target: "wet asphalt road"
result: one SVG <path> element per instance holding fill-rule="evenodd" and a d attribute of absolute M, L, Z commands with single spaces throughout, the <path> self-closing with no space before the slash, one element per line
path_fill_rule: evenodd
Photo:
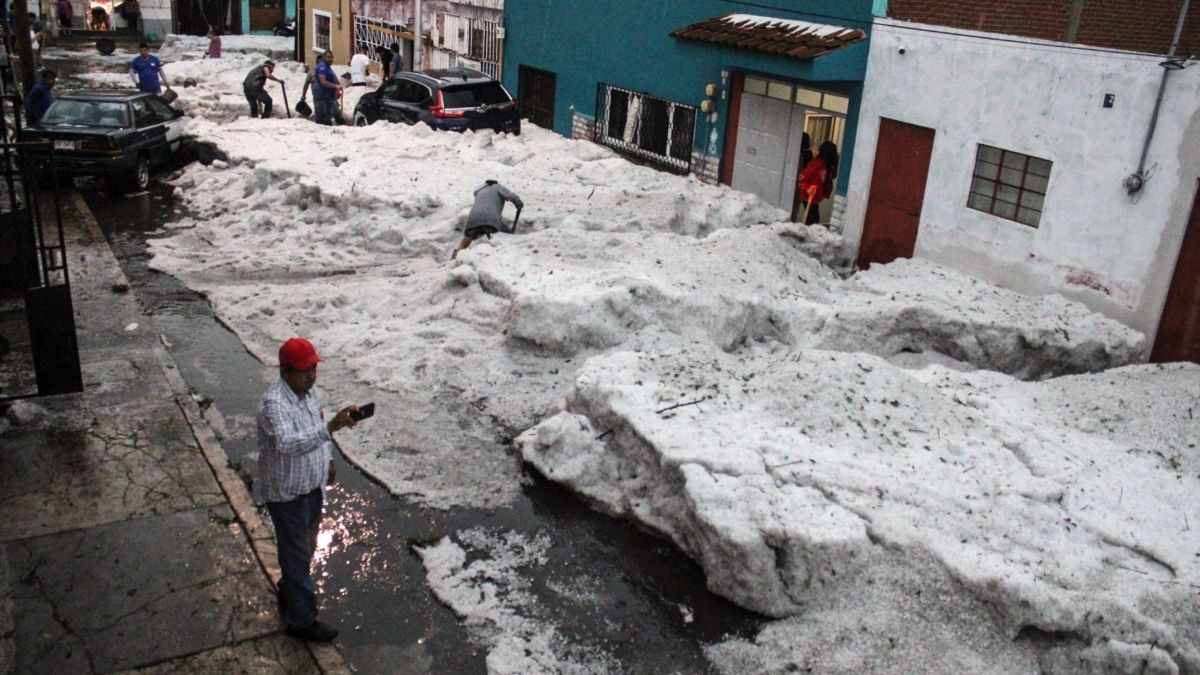
<path fill-rule="evenodd" d="M 338 485 L 330 491 L 325 513 L 331 526 L 316 564 L 322 597 L 322 619 L 340 627 L 339 648 L 350 667 L 361 673 L 433 672 L 444 673 L 485 673 L 486 646 L 474 641 L 452 611 L 438 601 L 426 585 L 424 569 L 410 545 L 429 543 L 464 529 L 480 527 L 513 530 L 530 536 L 546 532 L 552 540 L 548 564 L 529 570 L 530 592 L 537 597 L 538 615 L 553 622 L 560 634 L 576 645 L 613 655 L 625 672 L 709 672 L 701 647 L 731 634 L 752 637 L 763 620 L 706 591 L 701 569 L 664 540 L 645 534 L 630 524 L 596 514 L 565 490 L 533 474 L 518 502 L 503 509 L 438 511 L 412 506 L 394 497 L 342 458 Z M 148 269 L 145 242 L 161 224 L 179 216 L 180 208 L 167 186 L 155 182 L 149 193 L 115 198 L 99 185 L 80 181 L 80 187 L 140 301 L 195 394 L 212 399 L 210 419 L 243 420 L 229 425 L 222 444 L 236 467 L 253 451 L 253 430 L 243 421 L 253 416 L 271 368 L 248 353 L 235 335 L 216 320 L 206 300 L 172 277 Z M 567 601 L 554 589 L 580 578 L 593 582 L 593 601 L 586 606 Z"/>

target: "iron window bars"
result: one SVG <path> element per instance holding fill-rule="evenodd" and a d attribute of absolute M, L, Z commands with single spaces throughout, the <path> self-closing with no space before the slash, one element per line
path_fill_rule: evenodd
<path fill-rule="evenodd" d="M 692 153 L 697 107 L 599 82 L 597 90 L 597 117 L 593 139 L 597 142 L 611 147 L 621 153 L 673 172 L 684 174 L 690 173 L 692 168 Z"/>

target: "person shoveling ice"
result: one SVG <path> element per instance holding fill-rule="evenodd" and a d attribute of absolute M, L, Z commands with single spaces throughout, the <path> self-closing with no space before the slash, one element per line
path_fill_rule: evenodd
<path fill-rule="evenodd" d="M 516 208 L 513 224 L 508 233 L 514 233 L 523 207 L 523 202 L 517 195 L 493 179 L 487 179 L 485 183 L 474 191 L 475 202 L 466 219 L 463 230 L 463 237 L 451 256 L 451 260 L 455 259 L 458 253 L 470 246 L 475 239 L 503 231 L 502 212 L 506 201 L 513 203 Z"/>

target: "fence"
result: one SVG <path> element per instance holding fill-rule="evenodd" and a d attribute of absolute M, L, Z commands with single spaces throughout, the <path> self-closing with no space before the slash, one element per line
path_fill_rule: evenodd
<path fill-rule="evenodd" d="M 502 20 L 488 20 L 443 13 L 437 13 L 431 33 L 430 67 L 435 68 L 462 66 L 473 67 L 496 79 L 500 79 L 502 62 Z"/>
<path fill-rule="evenodd" d="M 597 118 L 594 134 L 594 140 L 629 156 L 677 173 L 690 173 L 692 166 L 692 151 L 697 107 L 643 93 L 599 83 L 597 91 Z"/>

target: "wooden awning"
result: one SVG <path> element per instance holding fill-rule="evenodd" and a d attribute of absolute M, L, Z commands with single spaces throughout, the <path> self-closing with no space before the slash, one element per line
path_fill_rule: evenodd
<path fill-rule="evenodd" d="M 863 30 L 755 15 L 735 13 L 702 21 L 669 33 L 672 37 L 734 47 L 805 60 L 812 59 L 866 39 L 867 35 Z"/>

